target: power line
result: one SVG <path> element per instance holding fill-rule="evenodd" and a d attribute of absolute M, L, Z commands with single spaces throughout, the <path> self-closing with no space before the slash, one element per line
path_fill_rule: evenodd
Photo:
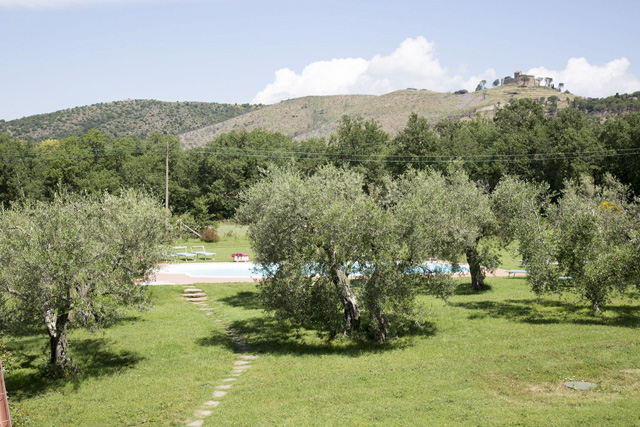
<path fill-rule="evenodd" d="M 631 148 L 612 150 L 591 150 L 575 152 L 553 152 L 533 153 L 446 155 L 442 154 L 422 155 L 395 155 L 373 154 L 360 154 L 356 152 L 319 152 L 275 150 L 229 147 L 211 147 L 213 148 L 189 149 L 185 150 L 185 154 L 212 155 L 230 157 L 261 158 L 287 160 L 322 160 L 342 162 L 383 163 L 423 163 L 428 164 L 447 163 L 458 160 L 474 163 L 510 163 L 520 161 L 527 161 L 531 162 L 561 160 L 592 159 L 610 157 L 620 157 L 640 155 L 640 148 Z M 116 152 L 111 150 L 73 155 L 46 155 L 15 153 L 0 159 L 0 163 L 8 164 L 11 160 L 28 159 L 47 161 L 111 158 L 129 155 L 140 156 L 155 154 L 160 158 L 166 154 L 153 150 L 141 150 L 135 147 L 127 149 L 119 148 Z"/>

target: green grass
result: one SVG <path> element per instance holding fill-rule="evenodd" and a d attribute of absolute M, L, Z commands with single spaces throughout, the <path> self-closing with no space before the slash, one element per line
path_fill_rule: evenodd
<path fill-rule="evenodd" d="M 156 305 L 152 311 L 131 317 L 98 335 L 78 331 L 71 336 L 72 354 L 86 373 L 69 381 L 48 382 L 39 378 L 37 368 L 44 363 L 44 337 L 28 336 L 10 339 L 8 343 L 20 366 L 6 377 L 13 407 L 28 415 L 33 426 L 118 425 L 183 425 L 231 369 L 233 356 L 230 345 L 215 317 L 234 327 L 262 356 L 238 379 L 204 426 L 337 425 L 637 425 L 640 421 L 640 337 L 640 303 L 620 299 L 613 302 L 600 317 L 590 316 L 588 306 L 570 298 L 535 298 L 524 279 L 488 278 L 488 290 L 475 294 L 468 293 L 469 279 L 460 279 L 458 293 L 447 303 L 422 294 L 418 300 L 426 309 L 426 324 L 410 334 L 384 346 L 338 340 L 329 343 L 309 331 L 281 328 L 260 310 L 255 284 L 202 284 L 216 315 L 209 317 L 180 299 L 181 286 L 153 288 Z M 566 389 L 562 382 L 571 379 L 595 382 L 599 387 L 585 392 Z"/>
<path fill-rule="evenodd" d="M 447 304 L 428 296 L 419 297 L 430 314 L 423 330 L 384 346 L 345 342 L 327 343 L 311 333 L 281 330 L 258 310 L 256 292 L 251 285 L 212 285 L 222 316 L 246 337 L 262 355 L 249 375 L 251 380 L 238 385 L 205 425 L 555 425 L 629 425 L 638 423 L 640 399 L 639 305 L 617 300 L 601 317 L 591 317 L 588 308 L 575 302 L 549 298 L 536 300 L 523 279 L 494 278 L 487 280 L 492 290 L 471 295 L 467 292 L 468 280 L 462 280 L 458 295 Z M 568 390 L 561 384 L 569 379 L 582 379 L 598 383 L 598 389 L 585 392 Z"/>
<path fill-rule="evenodd" d="M 161 426 L 184 425 L 184 420 L 193 415 L 193 409 L 211 397 L 211 391 L 219 380 L 229 373 L 234 357 L 232 349 L 224 344 L 225 336 L 222 327 L 212 321 L 194 306 L 181 299 L 181 286 L 152 287 L 155 308 L 145 313 L 134 312 L 116 325 L 96 334 L 78 330 L 70 334 L 70 354 L 80 369 L 80 374 L 67 380 L 49 380 L 41 378 L 41 372 L 47 361 L 46 348 L 48 341 L 45 334 L 34 335 L 10 339 L 8 343 L 16 360 L 15 369 L 6 376 L 6 386 L 9 391 L 11 409 L 17 425 L 40 426 Z M 222 345 L 211 345 L 215 341 Z"/>

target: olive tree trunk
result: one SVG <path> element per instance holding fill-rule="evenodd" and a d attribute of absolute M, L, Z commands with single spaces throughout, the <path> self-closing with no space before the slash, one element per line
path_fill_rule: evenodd
<path fill-rule="evenodd" d="M 343 266 L 339 265 L 334 267 L 333 276 L 333 281 L 341 294 L 342 301 L 344 309 L 345 323 L 345 328 L 347 332 L 359 329 L 360 323 L 360 311 L 358 305 L 357 299 L 350 287 L 348 278 L 344 270 Z"/>
<path fill-rule="evenodd" d="M 484 273 L 481 266 L 480 261 L 480 257 L 477 248 L 477 244 L 474 246 L 467 247 L 466 252 L 467 261 L 469 265 L 469 268 L 472 282 L 471 287 L 472 291 L 477 291 L 481 290 L 484 285 Z"/>
<path fill-rule="evenodd" d="M 59 367 L 63 370 L 72 366 L 72 360 L 68 357 L 67 352 L 68 343 L 67 342 L 67 327 L 69 320 L 69 313 L 67 309 L 62 315 L 56 315 L 53 310 L 48 310 L 45 315 L 45 319 L 50 341 L 50 364 Z"/>

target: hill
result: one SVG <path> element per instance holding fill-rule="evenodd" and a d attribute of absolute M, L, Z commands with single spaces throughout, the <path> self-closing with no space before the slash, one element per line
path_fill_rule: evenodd
<path fill-rule="evenodd" d="M 0 134 L 7 132 L 18 138 L 30 138 L 34 140 L 59 139 L 82 134 L 91 129 L 99 129 L 114 137 L 138 135 L 144 137 L 155 131 L 168 134 L 178 134 L 220 122 L 259 108 L 260 106 L 246 104 L 240 105 L 197 102 L 165 102 L 153 100 L 127 100 L 107 103 L 102 103 L 62 110 L 46 114 L 35 115 L 9 121 L 0 120 Z"/>
<path fill-rule="evenodd" d="M 234 118 L 179 135 L 181 143 L 185 146 L 197 146 L 202 145 L 220 135 L 235 130 L 250 130 L 256 128 L 262 128 L 272 131 L 277 131 L 298 140 L 316 137 L 328 137 L 336 128 L 338 121 L 343 115 L 358 116 L 378 121 L 384 130 L 393 134 L 404 127 L 410 113 L 414 112 L 434 123 L 446 118 L 459 119 L 474 117 L 480 115 L 492 116 L 499 107 L 506 105 L 511 99 L 530 98 L 540 101 L 548 112 L 568 106 L 576 97 L 570 94 L 561 93 L 546 87 L 524 87 L 508 85 L 460 95 L 413 89 L 402 90 L 379 96 L 362 95 L 313 96 L 294 99 L 263 107 Z"/>

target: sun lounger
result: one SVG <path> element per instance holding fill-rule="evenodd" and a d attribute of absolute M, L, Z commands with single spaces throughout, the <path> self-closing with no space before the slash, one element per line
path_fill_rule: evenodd
<path fill-rule="evenodd" d="M 187 251 L 187 246 L 176 246 L 172 248 L 175 251 L 173 255 L 178 259 L 183 258 L 187 261 L 191 260 L 196 261 L 197 258 L 195 253 L 191 253 Z"/>
<path fill-rule="evenodd" d="M 201 256 L 205 262 L 209 256 L 213 261 L 215 257 L 215 253 L 209 252 L 205 250 L 204 246 L 200 245 L 202 246 L 193 246 L 191 247 L 191 251 L 196 255 L 196 259 Z"/>
<path fill-rule="evenodd" d="M 516 269 L 512 270 L 507 270 L 508 275 L 509 279 L 511 277 L 516 277 L 516 274 L 528 274 L 528 270 L 521 270 Z"/>

